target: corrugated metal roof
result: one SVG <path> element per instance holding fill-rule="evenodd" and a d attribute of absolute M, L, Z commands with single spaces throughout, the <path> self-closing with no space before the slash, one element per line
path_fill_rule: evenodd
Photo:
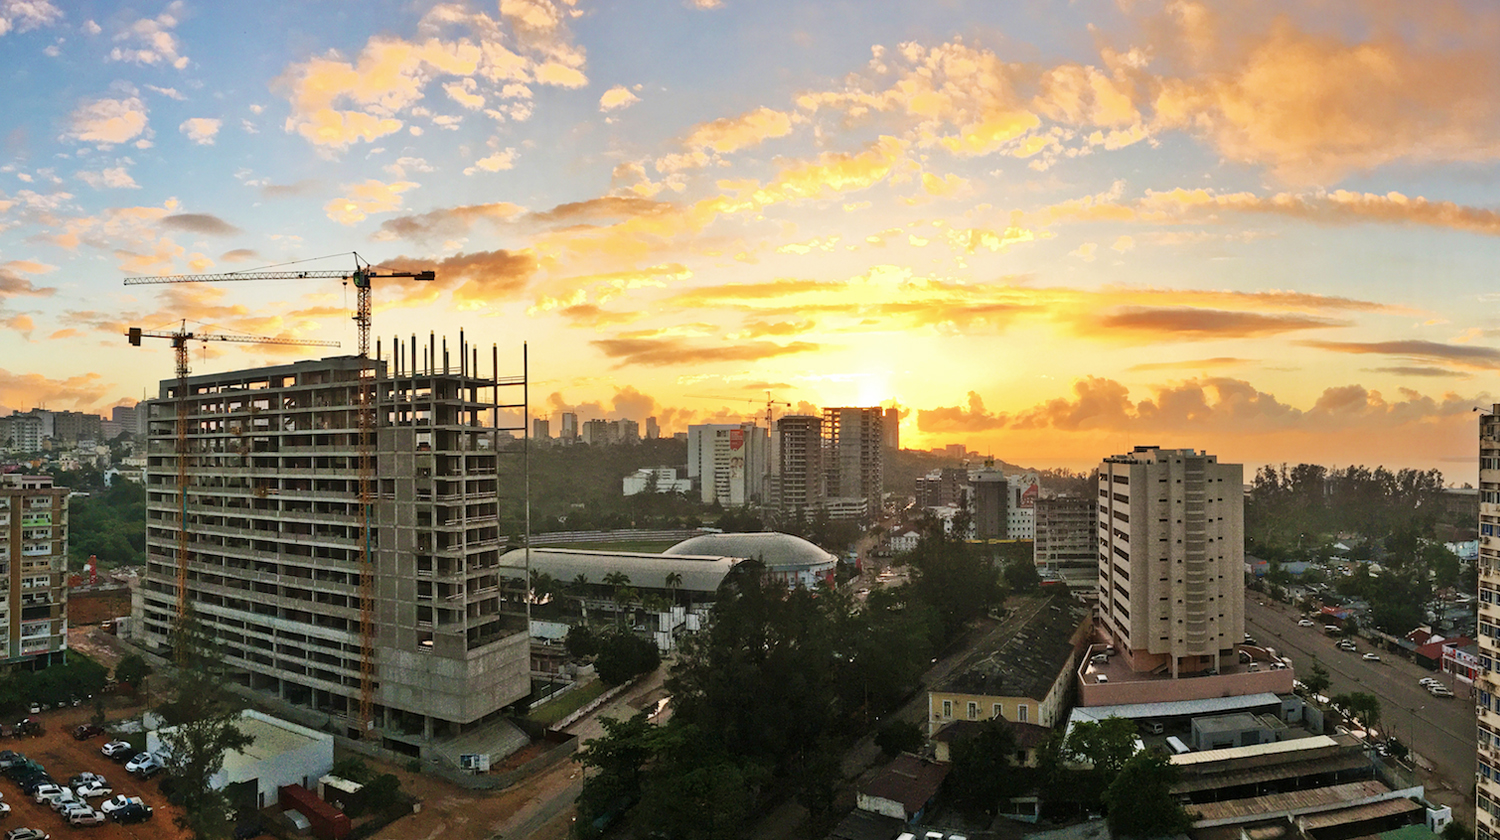
<path fill-rule="evenodd" d="M 1424 807 L 1404 797 L 1361 805 L 1335 811 L 1307 815 L 1298 819 L 1299 827 L 1304 831 L 1313 831 L 1334 826 L 1345 825 L 1422 810 Z"/>
<path fill-rule="evenodd" d="M 1198 716 L 1269 706 L 1280 706 L 1281 700 L 1276 694 L 1267 692 L 1249 695 L 1177 701 L 1083 707 L 1076 707 L 1071 714 L 1069 724 L 1082 720 L 1097 721 L 1112 717 L 1120 717 L 1133 719 Z"/>
<path fill-rule="evenodd" d="M 1351 755 L 1332 759 L 1321 757 L 1275 765 L 1233 771 L 1186 779 L 1175 784 L 1171 788 L 1174 793 L 1192 793 L 1200 791 L 1220 789 L 1305 776 L 1359 769 L 1369 767 L 1370 760 L 1361 755 Z"/>
<path fill-rule="evenodd" d="M 1391 792 L 1389 788 L 1379 781 L 1369 780 L 1326 787 L 1263 795 L 1219 802 L 1195 804 L 1189 810 L 1197 813 L 1195 821 L 1210 821 L 1315 809 L 1349 801 L 1368 798 Z"/>
<path fill-rule="evenodd" d="M 576 549 L 531 548 L 531 568 L 549 575 L 564 584 L 570 583 L 580 575 L 585 575 L 591 584 L 602 585 L 604 576 L 619 571 L 629 576 L 632 586 L 645 589 L 667 589 L 664 578 L 671 573 L 679 574 L 682 579 L 679 589 L 685 592 L 715 593 L 725 577 L 742 559 L 718 556 L 674 555 L 634 552 L 595 551 Z M 499 563 L 503 574 L 521 578 L 526 567 L 526 549 L 515 549 L 500 556 Z"/>
<path fill-rule="evenodd" d="M 1300 738 L 1271 743 L 1193 752 L 1172 756 L 1172 763 L 1183 767 L 1220 761 L 1226 761 L 1264 755 L 1295 752 L 1337 746 L 1338 742 L 1326 735 L 1318 735 L 1305 738 Z"/>

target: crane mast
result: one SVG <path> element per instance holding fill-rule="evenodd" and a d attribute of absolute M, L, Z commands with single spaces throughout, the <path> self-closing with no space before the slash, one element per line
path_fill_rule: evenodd
<path fill-rule="evenodd" d="M 361 554 L 360 590 L 360 639 L 361 643 L 359 716 L 361 737 L 365 737 L 373 727 L 375 683 L 375 625 L 374 621 L 375 569 L 373 550 L 374 457 L 373 452 L 376 423 L 377 369 L 370 360 L 370 336 L 372 324 L 372 281 L 377 278 L 405 278 L 420 281 L 435 281 L 435 271 L 377 271 L 356 253 L 353 271 L 320 270 L 245 271 L 216 274 L 195 274 L 125 278 L 124 285 L 261 280 L 334 279 L 353 282 L 358 297 L 354 317 L 358 329 L 360 366 L 355 396 L 358 440 L 358 529 Z M 179 548 L 179 617 L 183 614 L 186 604 L 186 540 L 183 536 Z M 185 405 L 179 393 L 179 448 L 185 447 Z M 186 350 L 179 348 L 180 388 L 185 388 Z M 185 488 L 184 454 L 179 451 L 179 486 Z M 187 522 L 185 501 L 183 507 L 183 526 Z"/>

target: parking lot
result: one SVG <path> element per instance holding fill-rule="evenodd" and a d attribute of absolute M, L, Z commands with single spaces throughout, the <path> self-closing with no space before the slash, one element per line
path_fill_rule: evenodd
<path fill-rule="evenodd" d="M 158 787 L 159 776 L 149 781 L 141 781 L 125 773 L 124 762 L 116 763 L 98 751 L 109 738 L 100 735 L 85 741 L 75 741 L 71 734 L 74 727 L 89 720 L 93 710 L 81 707 L 40 713 L 31 717 L 43 721 L 47 732 L 39 737 L 11 738 L 0 739 L 0 748 L 16 751 L 43 765 L 51 776 L 64 785 L 71 776 L 87 771 L 104 775 L 116 794 L 140 797 L 156 811 L 149 821 L 130 825 L 117 824 L 111 821 L 99 826 L 73 827 L 45 804 L 38 804 L 24 795 L 16 784 L 0 777 L 0 800 L 10 806 L 12 812 L 0 820 L 0 829 L 5 831 L 24 826 L 43 830 L 54 838 L 77 835 L 104 840 L 142 839 L 185 840 L 190 836 L 172 824 L 176 808 L 167 804 Z M 93 799 L 95 808 L 103 799 Z"/>

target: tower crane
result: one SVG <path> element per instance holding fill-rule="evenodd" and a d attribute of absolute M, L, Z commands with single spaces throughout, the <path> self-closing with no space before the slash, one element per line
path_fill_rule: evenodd
<path fill-rule="evenodd" d="M 791 408 L 793 403 L 773 399 L 771 391 L 767 390 L 765 404 L 765 420 L 768 428 L 774 431 L 773 420 L 773 408 L 778 407 Z M 724 400 L 734 402 L 759 403 L 757 399 L 752 398 L 709 395 L 689 395 L 694 398 L 703 399 Z"/>
<path fill-rule="evenodd" d="M 375 637 L 374 614 L 373 510 L 375 402 L 375 371 L 369 363 L 369 347 L 372 322 L 372 283 L 377 278 L 403 278 L 425 281 L 435 281 L 435 271 L 379 271 L 355 252 L 353 271 L 296 269 L 275 271 L 262 270 L 213 274 L 196 274 L 125 278 L 125 285 L 291 279 L 335 279 L 345 282 L 352 281 L 357 291 L 357 308 L 353 319 L 358 326 L 359 357 L 363 362 L 358 393 L 359 475 L 359 505 L 361 509 L 359 541 L 362 548 L 360 583 L 361 618 L 361 656 L 360 733 L 365 737 L 373 727 Z"/>
<path fill-rule="evenodd" d="M 177 411 L 176 445 L 179 503 L 179 521 L 177 555 L 177 617 L 180 622 L 187 610 L 188 549 L 187 544 L 187 484 L 188 476 L 187 417 L 188 405 L 186 379 L 189 373 L 188 341 L 209 341 L 271 345 L 339 346 L 339 342 L 314 340 L 269 338 L 249 336 L 200 333 L 188 330 L 184 320 L 182 329 L 174 332 L 148 332 L 132 326 L 126 334 L 131 346 L 140 346 L 144 338 L 171 340 L 175 356 Z"/>

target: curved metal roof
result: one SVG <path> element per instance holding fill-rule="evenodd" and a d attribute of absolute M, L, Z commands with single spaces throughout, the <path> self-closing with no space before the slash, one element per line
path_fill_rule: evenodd
<path fill-rule="evenodd" d="M 759 560 L 769 571 L 776 572 L 829 568 L 837 562 L 837 557 L 803 538 L 778 532 L 706 534 L 692 537 L 669 548 L 663 554 L 673 556 L 706 555 Z"/>
<path fill-rule="evenodd" d="M 591 584 L 602 585 L 605 576 L 617 571 L 629 576 L 632 586 L 643 589 L 667 589 L 664 578 L 671 573 L 679 574 L 682 579 L 679 589 L 686 592 L 715 593 L 723 580 L 742 559 L 734 557 L 694 555 L 669 555 L 649 553 L 600 551 L 535 547 L 531 549 L 531 569 L 547 574 L 566 585 L 582 574 L 586 576 Z M 502 554 L 498 561 L 503 572 L 512 571 L 511 577 L 520 577 L 526 566 L 526 549 L 515 549 Z"/>

